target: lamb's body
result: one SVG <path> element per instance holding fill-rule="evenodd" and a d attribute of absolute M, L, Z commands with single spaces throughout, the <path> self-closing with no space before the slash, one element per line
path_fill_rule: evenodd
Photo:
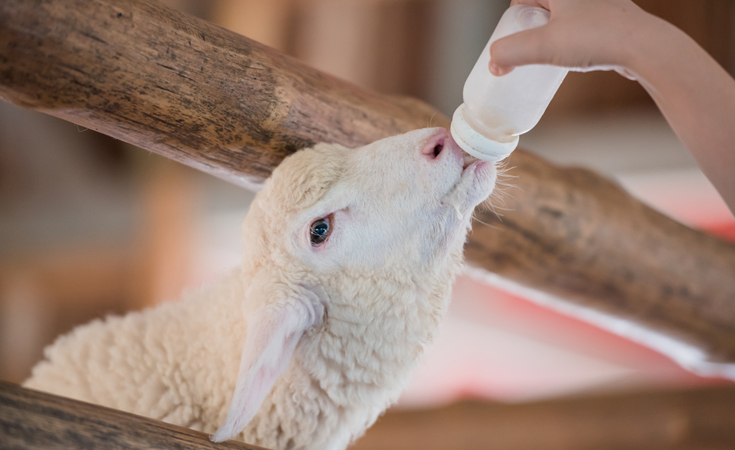
<path fill-rule="evenodd" d="M 232 313 L 240 308 L 245 289 L 239 270 L 230 274 L 215 286 L 186 294 L 180 302 L 163 304 L 153 309 L 90 323 L 61 338 L 45 352 L 48 360 L 36 367 L 26 386 L 154 418 L 211 433 L 224 422 L 235 385 L 246 328 L 240 316 Z M 368 309 L 358 309 L 350 298 L 330 309 L 330 321 L 345 320 L 344 326 L 333 326 L 330 334 L 317 339 L 303 338 L 286 372 L 276 383 L 256 415 L 239 437 L 246 442 L 271 448 L 342 448 L 369 427 L 388 405 L 395 401 L 408 380 L 409 374 L 444 311 L 438 309 L 428 316 L 417 309 L 412 299 L 398 299 L 394 304 L 371 304 Z M 371 290 L 378 288 L 372 280 L 354 280 L 357 294 L 367 281 Z M 354 322 L 362 322 L 366 314 L 375 318 L 368 327 L 354 327 Z"/>
<path fill-rule="evenodd" d="M 162 304 L 155 308 L 118 317 L 110 317 L 87 324 L 58 339 L 54 345 L 46 349 L 47 360 L 36 366 L 26 386 L 155 418 L 204 431 L 211 431 L 223 420 L 236 380 L 242 343 L 246 332 L 245 323 L 232 311 L 240 308 L 243 291 L 242 279 L 232 272 L 217 285 L 184 295 L 181 302 Z"/>
<path fill-rule="evenodd" d="M 265 399 L 256 406 L 239 438 L 253 444 L 280 449 L 289 448 L 342 449 L 365 431 L 401 392 L 426 343 L 430 342 L 448 305 L 451 284 L 461 265 L 461 253 L 470 219 L 456 219 L 454 211 L 442 212 L 442 220 L 460 230 L 446 234 L 442 224 L 428 223 L 424 238 L 433 239 L 430 248 L 443 247 L 440 255 L 407 246 L 384 255 L 369 251 L 351 257 L 362 260 L 346 264 L 337 256 L 342 244 L 334 243 L 331 248 L 300 249 L 286 239 L 270 239 L 274 229 L 288 236 L 290 223 L 303 212 L 293 206 L 308 206 L 327 198 L 332 184 L 300 175 L 325 164 L 317 157 L 313 167 L 302 164 L 268 182 L 285 184 L 296 191 L 266 187 L 253 204 L 244 228 L 258 238 L 245 251 L 244 265 L 213 286 L 184 296 L 181 302 L 164 304 L 142 312 L 93 322 L 61 338 L 46 351 L 47 360 L 37 366 L 26 386 L 147 416 L 212 433 L 241 408 L 229 404 L 243 377 L 261 382 L 264 369 L 255 364 L 256 374 L 240 366 L 240 359 L 252 359 L 243 352 L 243 342 L 259 336 L 246 319 L 261 311 L 289 309 L 304 290 L 316 307 L 311 325 L 305 328 L 281 377 L 264 389 Z M 334 222 L 348 228 L 353 217 L 341 217 Z M 348 214 L 359 216 L 361 205 L 352 205 Z M 387 239 L 376 235 L 375 244 L 380 246 Z M 333 239 L 347 239 L 350 229 Z M 243 429 L 235 425 L 228 437 Z M 422 231 L 406 230 L 407 237 Z M 471 200 L 469 209 L 480 200 Z"/>

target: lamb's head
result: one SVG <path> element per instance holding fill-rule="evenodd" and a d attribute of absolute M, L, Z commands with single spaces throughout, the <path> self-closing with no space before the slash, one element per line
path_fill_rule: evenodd
<path fill-rule="evenodd" d="M 319 276 L 330 273 L 341 274 L 347 271 L 362 272 L 409 273 L 417 282 L 421 276 L 433 276 L 434 270 L 446 268 L 447 257 L 461 250 L 472 209 L 489 195 L 495 183 L 495 167 L 492 163 L 474 162 L 464 169 L 463 153 L 444 128 L 418 130 L 381 140 L 357 149 L 347 149 L 337 145 L 321 144 L 290 156 L 276 170 L 256 198 L 243 227 L 246 270 L 252 270 L 266 261 L 269 267 L 280 267 L 289 272 L 297 269 L 300 277 L 305 271 Z"/>
<path fill-rule="evenodd" d="M 410 346 L 413 359 L 434 332 L 436 323 L 447 306 L 451 283 L 461 264 L 461 255 L 473 209 L 490 194 L 496 182 L 495 164 L 478 161 L 465 165 L 465 155 L 444 128 L 418 130 L 384 139 L 354 150 L 331 144 L 320 144 L 286 158 L 255 198 L 243 226 L 244 254 L 243 270 L 249 286 L 246 297 L 248 313 L 248 338 L 245 344 L 237 387 L 226 423 L 213 438 L 219 442 L 238 433 L 251 418 L 277 378 L 285 369 L 302 335 L 306 352 L 334 351 L 318 341 L 326 334 L 334 341 L 376 339 L 371 333 L 381 334 L 379 315 L 391 315 L 391 320 L 414 323 L 398 324 Z M 360 325 L 349 331 L 345 324 L 356 321 L 377 325 L 375 330 Z M 394 363 L 412 365 L 410 361 L 403 361 L 400 355 Z M 354 367 L 360 361 L 350 361 L 345 364 Z M 362 373 L 363 380 L 375 376 Z"/>

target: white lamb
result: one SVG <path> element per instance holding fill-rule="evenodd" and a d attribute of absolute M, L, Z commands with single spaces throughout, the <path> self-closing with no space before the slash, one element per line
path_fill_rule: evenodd
<path fill-rule="evenodd" d="M 244 265 L 214 286 L 185 295 L 182 301 L 87 324 L 58 339 L 45 353 L 47 359 L 37 365 L 25 386 L 136 413 L 211 433 L 215 442 L 233 438 L 274 449 L 343 449 L 363 433 L 400 394 L 427 343 L 431 341 L 448 306 L 452 282 L 462 263 L 462 250 L 474 207 L 487 198 L 496 183 L 495 165 L 477 160 L 463 169 L 463 154 L 444 128 L 432 128 L 384 139 L 355 150 L 323 143 L 285 158 L 255 199 L 243 224 Z"/>

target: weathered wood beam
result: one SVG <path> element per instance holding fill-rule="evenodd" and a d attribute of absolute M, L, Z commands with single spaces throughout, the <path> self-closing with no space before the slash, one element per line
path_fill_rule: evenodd
<path fill-rule="evenodd" d="M 423 126 L 431 116 L 437 125 L 448 126 L 448 119 L 419 101 L 376 94 L 324 74 L 256 42 L 147 0 L 3 0 L 0 4 L 0 97 L 18 105 L 47 113 L 112 136 L 245 186 L 257 186 L 286 155 L 323 140 L 354 146 Z M 506 278 L 582 306 L 629 320 L 699 348 L 711 362 L 735 362 L 735 246 L 672 221 L 638 202 L 613 183 L 589 171 L 557 167 L 523 150 L 515 151 L 508 163 L 516 187 L 508 192 L 502 217 L 481 209 L 467 251 L 468 262 Z"/>
<path fill-rule="evenodd" d="M 380 449 L 486 449 L 544 449 L 548 450 L 603 449 L 730 449 L 735 439 L 735 386 L 715 386 L 681 391 L 651 391 L 553 400 L 526 404 L 508 405 L 465 401 L 436 409 L 413 411 L 388 411 L 354 446 L 355 450 Z M 204 433 L 116 410 L 28 389 L 0 380 L 0 446 L 4 449 L 95 449 L 104 450 L 167 449 L 174 448 L 183 450 L 222 449 L 256 450 L 260 447 L 230 441 L 220 444 L 212 444 Z"/>
<path fill-rule="evenodd" d="M 435 409 L 410 411 L 389 411 L 350 449 L 357 450 L 438 450 L 442 449 L 465 450 L 491 449 L 496 450 L 679 450 L 691 449 L 723 450 L 735 448 L 735 386 L 720 386 L 684 390 L 646 391 L 557 399 L 540 402 L 512 405 L 466 401 Z"/>
<path fill-rule="evenodd" d="M 0 380 L 0 448 L 24 450 L 88 450 L 147 450 L 154 449 L 209 450 L 228 449 L 251 450 L 263 450 L 262 448 L 233 441 L 215 444 L 210 441 L 207 434 L 156 420 L 100 406 L 23 388 Z"/>

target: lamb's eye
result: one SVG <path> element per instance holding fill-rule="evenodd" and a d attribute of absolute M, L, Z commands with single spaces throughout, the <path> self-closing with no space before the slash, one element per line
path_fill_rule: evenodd
<path fill-rule="evenodd" d="M 330 216 L 325 218 L 319 219 L 312 223 L 310 230 L 310 238 L 312 246 L 317 246 L 323 244 L 328 238 L 331 233 Z"/>

